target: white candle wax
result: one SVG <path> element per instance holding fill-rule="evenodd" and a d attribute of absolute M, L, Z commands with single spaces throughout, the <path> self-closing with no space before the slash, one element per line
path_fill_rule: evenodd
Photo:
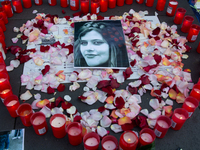
<path fill-rule="evenodd" d="M 194 91 L 199 94 L 200 92 L 200 90 L 196 88 L 194 88 Z"/>
<path fill-rule="evenodd" d="M 170 4 L 173 5 L 177 5 L 177 2 L 175 2 L 171 1 Z"/>
<path fill-rule="evenodd" d="M 141 139 L 144 141 L 149 143 L 153 141 L 153 140 L 152 136 L 148 133 L 142 133 L 141 135 Z"/>
<path fill-rule="evenodd" d="M 5 94 L 11 91 L 9 90 L 11 89 L 5 89 L 5 90 L 1 92 L 1 94 Z"/>
<path fill-rule="evenodd" d="M 177 113 L 173 114 L 178 118 L 182 120 L 185 120 L 186 119 L 184 115 Z"/>
<path fill-rule="evenodd" d="M 10 106 L 8 107 L 15 105 L 17 102 L 17 100 L 14 100 L 10 101 L 8 104 L 7 102 L 7 106 Z"/>
<path fill-rule="evenodd" d="M 133 133 L 129 132 L 125 133 L 123 137 L 124 139 L 127 143 L 134 143 L 136 141 L 136 137 Z"/>
<path fill-rule="evenodd" d="M 4 82 L 6 79 L 5 78 L 1 78 L 0 81 L 0 83 Z"/>
<path fill-rule="evenodd" d="M 71 136 L 76 136 L 80 134 L 81 132 L 81 130 L 79 128 L 75 127 L 71 127 L 68 132 L 68 134 L 73 135 Z"/>
<path fill-rule="evenodd" d="M 35 125 L 39 125 L 43 123 L 44 121 L 44 117 L 40 116 L 36 117 L 33 121 L 34 126 Z"/>
<path fill-rule="evenodd" d="M 65 123 L 65 119 L 61 117 L 56 117 L 52 120 L 51 125 L 54 127 L 58 127 L 56 128 L 63 126 Z"/>
<path fill-rule="evenodd" d="M 112 141 L 107 141 L 103 143 L 103 148 L 107 150 L 114 150 L 116 148 L 116 144 Z"/>
<path fill-rule="evenodd" d="M 192 103 L 188 101 L 185 102 L 185 103 L 188 107 L 195 108 L 195 105 Z"/>
<path fill-rule="evenodd" d="M 86 145 L 90 146 L 94 146 L 98 145 L 98 140 L 94 137 L 90 137 L 92 138 L 88 138 L 85 142 Z"/>
<path fill-rule="evenodd" d="M 160 120 L 156 123 L 159 123 L 157 124 L 163 128 L 168 128 L 168 126 L 167 122 L 163 121 L 164 120 Z"/>

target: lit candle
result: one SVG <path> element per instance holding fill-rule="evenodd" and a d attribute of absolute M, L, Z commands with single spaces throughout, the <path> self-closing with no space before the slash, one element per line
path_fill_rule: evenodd
<path fill-rule="evenodd" d="M 161 138 L 163 138 L 166 134 L 168 130 L 171 125 L 171 119 L 169 117 L 161 115 L 161 116 L 158 117 L 156 123 L 156 124 L 154 128 L 154 130 L 156 137 Z"/>
<path fill-rule="evenodd" d="M 3 8 L 4 7 L 0 7 L 0 14 L 3 15 L 3 19 L 5 24 L 9 23 L 8 22 L 8 19 L 6 13 Z"/>
<path fill-rule="evenodd" d="M 153 6 L 154 2 L 154 0 L 146 0 L 146 6 L 151 7 Z"/>
<path fill-rule="evenodd" d="M 24 8 L 28 8 L 32 7 L 32 3 L 31 0 L 22 0 L 23 2 L 23 4 Z"/>
<path fill-rule="evenodd" d="M 125 0 L 125 2 L 127 5 L 131 5 L 133 2 L 133 0 Z"/>
<path fill-rule="evenodd" d="M 65 8 L 68 7 L 68 0 L 60 0 L 60 3 L 61 7 Z"/>
<path fill-rule="evenodd" d="M 111 9 L 116 7 L 116 0 L 108 0 L 108 7 L 111 8 Z"/>
<path fill-rule="evenodd" d="M 159 11 L 163 11 L 165 7 L 166 0 L 158 0 L 157 3 L 156 9 Z"/>
<path fill-rule="evenodd" d="M 189 117 L 191 117 L 196 108 L 198 107 L 199 103 L 199 101 L 195 98 L 190 96 L 186 98 L 182 106 L 182 108 L 186 109 L 188 112 Z"/>
<path fill-rule="evenodd" d="M 0 41 L 0 64 L 4 64 L 5 66 L 5 61 L 4 60 L 6 59 L 6 55 L 4 54 L 8 51 L 5 49 L 3 49 L 2 44 Z M 1 72 L 0 71 L 0 73 L 1 73 Z M 9 77 L 8 78 L 9 80 Z"/>
<path fill-rule="evenodd" d="M 63 138 L 66 134 L 66 117 L 62 114 L 57 114 L 53 115 L 50 119 L 50 124 L 52 128 L 53 134 L 56 138 Z"/>
<path fill-rule="evenodd" d="M 17 110 L 17 114 L 19 115 L 22 122 L 24 126 L 31 126 L 30 117 L 31 117 L 33 113 L 31 105 L 27 103 L 24 103 L 20 105 Z"/>
<path fill-rule="evenodd" d="M 183 20 L 184 16 L 186 12 L 186 9 L 182 8 L 178 8 L 174 19 L 174 23 L 177 24 L 181 24 Z"/>
<path fill-rule="evenodd" d="M 47 131 L 48 127 L 47 126 L 45 115 L 41 112 L 37 112 L 33 114 L 30 119 L 31 123 L 32 124 L 34 129 L 36 133 L 36 134 L 40 135 L 44 135 Z"/>
<path fill-rule="evenodd" d="M 13 15 L 13 11 L 11 6 L 11 2 L 8 0 L 4 0 L 6 1 L 1 2 L 1 6 L 2 4 L 3 9 L 5 12 L 8 18 L 12 17 Z"/>
<path fill-rule="evenodd" d="M 199 84 L 195 84 L 193 87 L 193 89 L 191 91 L 189 96 L 191 96 L 195 98 L 200 102 L 200 85 Z"/>
<path fill-rule="evenodd" d="M 106 135 L 108 136 L 103 137 L 101 144 L 102 146 L 102 150 L 117 150 L 118 148 L 118 140 L 116 139 L 117 138 L 111 135 Z"/>
<path fill-rule="evenodd" d="M 0 26 L 3 30 L 5 32 L 6 31 L 6 27 L 3 19 L 3 15 L 0 14 Z"/>
<path fill-rule="evenodd" d="M 125 131 L 120 137 L 119 146 L 120 148 L 118 149 L 129 150 L 135 150 L 137 146 L 138 142 L 138 138 L 136 134 L 132 131 Z"/>
<path fill-rule="evenodd" d="M 6 69 L 5 63 L 0 63 L 0 73 L 4 73 L 7 74 L 8 78 L 9 80 L 10 78 Z"/>
<path fill-rule="evenodd" d="M 80 123 L 76 122 L 71 122 L 67 127 L 68 138 L 70 143 L 70 144 L 75 146 L 81 144 L 83 139 L 82 134 L 82 125 Z"/>
<path fill-rule="evenodd" d="M 102 12 L 106 12 L 108 8 L 108 0 L 100 0 L 100 11 Z"/>
<path fill-rule="evenodd" d="M 43 4 L 43 0 L 34 0 L 35 4 L 38 5 L 42 5 Z"/>
<path fill-rule="evenodd" d="M 16 112 L 16 111 L 18 108 L 20 104 L 17 96 L 15 95 L 11 95 L 7 97 L 4 99 L 4 104 L 9 112 L 12 118 L 13 116 L 14 118 L 18 116 Z"/>
<path fill-rule="evenodd" d="M 199 54 L 200 52 L 200 41 L 196 50 Z"/>
<path fill-rule="evenodd" d="M 99 14 L 100 4 L 99 5 L 100 1 L 98 0 L 91 0 L 91 14 Z"/>
<path fill-rule="evenodd" d="M 5 73 L 0 73 L 0 90 L 4 90 L 7 86 L 10 86 L 11 87 L 8 77 L 9 76 Z"/>
<path fill-rule="evenodd" d="M 172 123 L 171 128 L 175 130 L 180 130 L 186 120 L 186 118 L 187 120 L 189 116 L 187 110 L 186 110 L 183 108 L 176 108 L 174 111 L 174 112 L 172 116 Z"/>
<path fill-rule="evenodd" d="M 154 132 L 154 131 L 149 128 L 143 128 L 140 132 L 139 142 L 140 146 L 144 146 L 150 144 L 155 140 L 156 136 Z"/>
<path fill-rule="evenodd" d="M 139 4 L 141 4 L 145 1 L 143 0 L 137 0 L 135 1 Z"/>
<path fill-rule="evenodd" d="M 195 42 L 199 33 L 200 27 L 200 26 L 196 24 L 192 24 L 189 30 L 187 37 L 186 37 L 189 42 Z"/>
<path fill-rule="evenodd" d="M 84 147 L 84 149 L 91 150 L 98 150 L 99 145 L 100 141 L 100 138 L 98 134 L 94 132 L 90 132 L 86 134 L 83 139 Z"/>
<path fill-rule="evenodd" d="M 117 6 L 123 6 L 124 4 L 124 0 L 117 0 Z"/>
<path fill-rule="evenodd" d="M 0 96 L 3 101 L 6 97 L 7 97 L 13 94 L 12 89 L 13 88 L 9 85 L 7 84 L 3 86 L 5 87 L 1 89 L 0 92 Z"/>
<path fill-rule="evenodd" d="M 79 0 L 70 0 L 70 9 L 74 11 L 78 10 L 79 8 Z"/>
<path fill-rule="evenodd" d="M 23 11 L 22 7 L 21 0 L 12 0 L 12 1 L 14 12 L 19 13 L 21 13 Z"/>
<path fill-rule="evenodd" d="M 3 31 L 1 27 L 0 28 L 0 38 L 1 36 L 3 40 L 5 40 L 5 36 Z"/>
<path fill-rule="evenodd" d="M 3 36 L 0 36 L 0 42 L 2 46 L 3 49 L 6 49 L 6 45 L 5 40 Z"/>
<path fill-rule="evenodd" d="M 171 17 L 174 16 L 176 9 L 178 5 L 178 2 L 175 0 L 170 0 L 168 5 L 166 15 Z"/>
<path fill-rule="evenodd" d="M 89 13 L 89 0 L 82 0 L 80 1 L 81 5 L 81 11 L 84 15 L 85 14 Z"/>
<path fill-rule="evenodd" d="M 191 26 L 194 20 L 195 19 L 191 16 L 185 16 L 184 19 L 181 29 L 182 32 L 187 33 L 188 33 Z"/>
<path fill-rule="evenodd" d="M 57 0 L 48 0 L 49 5 L 51 6 L 55 6 L 57 4 Z"/>

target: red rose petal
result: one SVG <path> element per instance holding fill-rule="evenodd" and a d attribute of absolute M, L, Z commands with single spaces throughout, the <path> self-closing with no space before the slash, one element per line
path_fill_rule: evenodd
<path fill-rule="evenodd" d="M 80 95 L 82 96 L 77 97 L 82 100 L 86 100 L 87 98 L 87 97 Z"/>
<path fill-rule="evenodd" d="M 61 103 L 66 101 L 62 98 L 62 97 L 58 97 L 55 102 L 56 107 Z"/>
<path fill-rule="evenodd" d="M 69 50 L 69 54 L 68 55 L 72 53 L 73 53 L 73 45 L 68 45 L 61 48 L 68 48 Z"/>
<path fill-rule="evenodd" d="M 21 64 L 26 62 L 30 60 L 31 58 L 30 59 L 29 55 L 23 55 L 25 56 L 20 56 L 20 62 Z"/>
<path fill-rule="evenodd" d="M 147 75 L 143 75 L 140 77 L 140 81 L 141 80 L 143 85 L 150 84 L 150 80 L 149 80 Z"/>
<path fill-rule="evenodd" d="M 136 54 L 140 57 L 142 58 L 142 53 L 139 51 L 137 51 Z"/>
<path fill-rule="evenodd" d="M 100 15 L 98 15 L 97 18 L 97 20 L 104 20 L 104 17 Z"/>
<path fill-rule="evenodd" d="M 65 14 L 66 13 L 63 9 L 62 12 L 62 14 Z"/>
<path fill-rule="evenodd" d="M 155 54 L 154 56 L 153 56 L 157 64 L 159 64 L 161 62 L 162 58 L 160 55 Z"/>
<path fill-rule="evenodd" d="M 160 27 L 156 27 L 158 28 L 155 28 L 152 32 L 153 35 L 158 35 L 160 32 Z"/>
<path fill-rule="evenodd" d="M 44 28 L 40 31 L 43 32 L 41 33 L 48 34 L 48 32 L 47 28 Z"/>
<path fill-rule="evenodd" d="M 133 96 L 133 94 L 137 94 L 138 91 L 136 87 L 134 87 L 128 86 L 128 90 Z"/>
<path fill-rule="evenodd" d="M 134 67 L 137 61 L 134 59 L 134 60 L 130 62 L 130 64 L 133 68 Z"/>
<path fill-rule="evenodd" d="M 50 46 L 45 46 L 41 45 L 40 47 L 40 51 L 43 52 L 48 52 L 50 48 Z"/>
<path fill-rule="evenodd" d="M 43 76 L 50 70 L 50 66 L 48 65 L 46 65 L 44 69 L 41 71 L 43 75 Z"/>
<path fill-rule="evenodd" d="M 97 88 L 100 89 L 104 87 L 108 87 L 106 86 L 110 85 L 110 80 L 103 80 L 99 82 L 98 81 Z"/>
<path fill-rule="evenodd" d="M 140 28 L 136 27 L 133 27 L 131 30 L 132 33 L 137 32 L 135 33 L 140 33 Z"/>
<path fill-rule="evenodd" d="M 132 130 L 134 127 L 135 126 L 131 123 L 128 123 L 121 125 L 122 130 L 125 131 Z"/>
<path fill-rule="evenodd" d="M 55 106 L 56 108 L 55 103 L 56 102 L 51 102 L 46 105 L 49 109 L 50 109 L 54 108 Z"/>
<path fill-rule="evenodd" d="M 22 50 L 22 48 L 18 46 L 9 46 L 7 50 L 10 50 L 13 55 L 14 55 L 18 52 Z"/>
<path fill-rule="evenodd" d="M 125 102 L 123 98 L 121 97 L 117 97 L 115 100 L 115 104 L 116 108 L 120 109 L 124 107 Z"/>
<path fill-rule="evenodd" d="M 98 108 L 98 111 L 101 113 L 107 109 L 103 106 L 102 106 Z"/>
<path fill-rule="evenodd" d="M 81 121 L 82 117 L 78 115 L 74 117 L 74 122 L 79 122 L 80 124 L 80 119 Z"/>
<path fill-rule="evenodd" d="M 112 88 L 118 88 L 120 85 L 117 81 L 116 79 L 112 78 L 110 83 Z"/>
<path fill-rule="evenodd" d="M 59 87 L 58 85 L 57 89 L 59 92 L 63 92 L 65 89 L 65 85 L 63 84 L 59 84 Z"/>
<path fill-rule="evenodd" d="M 68 20 L 70 19 L 70 16 L 64 16 L 65 19 Z"/>
<path fill-rule="evenodd" d="M 28 39 L 28 36 L 23 35 L 22 34 L 21 39 L 24 40 Z"/>
<path fill-rule="evenodd" d="M 71 107 L 72 105 L 72 104 L 66 101 L 64 101 L 63 103 L 62 101 L 61 107 L 65 110 Z"/>
<path fill-rule="evenodd" d="M 112 86 L 108 86 L 103 88 L 102 87 L 102 91 L 106 92 L 108 95 L 108 96 L 113 95 L 114 95 L 114 93 L 111 87 Z"/>
<path fill-rule="evenodd" d="M 53 94 L 55 92 L 55 88 L 54 90 L 53 88 L 49 86 L 47 89 L 47 93 L 49 94 Z"/>

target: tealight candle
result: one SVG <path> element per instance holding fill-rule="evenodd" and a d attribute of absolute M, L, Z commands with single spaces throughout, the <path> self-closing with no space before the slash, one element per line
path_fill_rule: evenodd
<path fill-rule="evenodd" d="M 40 135 L 44 135 L 46 133 L 48 129 L 45 115 L 41 112 L 37 112 L 33 114 L 30 119 L 31 123 L 33 126 L 34 130 L 36 133 L 36 134 Z"/>
<path fill-rule="evenodd" d="M 136 134 L 132 131 L 125 131 L 120 137 L 119 146 L 120 148 L 118 149 L 127 150 L 135 150 L 137 146 L 138 142 L 138 138 Z"/>
<path fill-rule="evenodd" d="M 125 2 L 127 5 L 131 5 L 133 2 L 133 0 L 125 0 Z"/>
<path fill-rule="evenodd" d="M 74 11 L 78 10 L 79 8 L 79 0 L 70 0 L 70 9 Z"/>
<path fill-rule="evenodd" d="M 182 8 L 178 8 L 174 19 L 174 23 L 177 24 L 181 24 L 183 20 L 184 16 L 186 12 L 186 9 Z"/>
<path fill-rule="evenodd" d="M 169 117 L 161 115 L 161 116 L 158 117 L 156 123 L 156 124 L 154 128 L 154 130 L 156 137 L 161 138 L 163 138 L 166 134 L 168 130 L 171 125 L 171 119 Z"/>
<path fill-rule="evenodd" d="M 189 116 L 187 111 L 183 108 L 176 108 L 174 111 L 173 115 L 172 116 L 172 121 L 171 128 L 175 130 L 180 130 L 184 123 L 188 118 Z"/>
<path fill-rule="evenodd" d="M 156 136 L 154 132 L 154 131 L 149 128 L 144 128 L 140 131 L 139 135 L 140 133 L 139 142 L 140 146 L 144 146 L 150 144 L 155 140 Z"/>
<path fill-rule="evenodd" d="M 48 0 L 48 4 L 51 6 L 55 6 L 57 4 L 57 0 Z"/>
<path fill-rule="evenodd" d="M 4 85 L 4 88 L 0 90 L 0 98 L 3 100 L 7 97 L 13 94 L 12 89 L 13 88 L 9 85 Z"/>
<path fill-rule="evenodd" d="M 66 134 L 66 117 L 62 114 L 57 114 L 53 115 L 50 119 L 50 124 L 52 128 L 53 134 L 56 138 L 63 138 Z"/>
<path fill-rule="evenodd" d="M 30 121 L 30 117 L 31 117 L 33 113 L 31 105 L 27 103 L 24 103 L 20 105 L 17 110 L 17 114 L 19 115 L 22 122 L 24 126 L 28 126 L 27 127 L 32 125 Z"/>
<path fill-rule="evenodd" d="M 90 132 L 88 133 L 83 137 L 84 149 L 91 150 L 98 150 L 99 145 L 100 141 L 100 138 L 98 134 L 94 132 Z"/>
<path fill-rule="evenodd" d="M 65 8 L 68 7 L 68 0 L 60 0 L 60 3 L 61 7 Z"/>
<path fill-rule="evenodd" d="M 159 11 L 163 11 L 165 7 L 166 0 L 158 0 L 157 3 L 156 9 Z"/>
<path fill-rule="evenodd" d="M 196 50 L 199 54 L 200 52 L 200 41 Z"/>
<path fill-rule="evenodd" d="M 34 0 L 35 4 L 38 5 L 42 5 L 43 4 L 43 0 Z"/>
<path fill-rule="evenodd" d="M 6 49 L 6 45 L 5 40 L 3 36 L 0 36 L 0 42 L 3 49 L 3 50 Z M 5 51 L 4 50 L 4 52 L 5 52 Z"/>
<path fill-rule="evenodd" d="M 12 17 L 13 15 L 13 11 L 11 6 L 11 2 L 8 0 L 4 0 L 6 1 L 1 2 L 1 6 L 2 4 L 3 9 L 5 12 L 8 18 Z"/>
<path fill-rule="evenodd" d="M 9 75 L 6 69 L 5 63 L 0 63 L 0 73 L 4 73 L 7 74 L 8 78 L 9 79 L 10 79 Z"/>
<path fill-rule="evenodd" d="M 8 77 L 9 76 L 5 73 L 0 73 L 0 90 L 3 90 L 7 87 L 5 86 L 10 86 L 11 87 Z"/>
<path fill-rule="evenodd" d="M 89 0 L 82 0 L 80 1 L 81 5 L 81 11 L 83 14 L 87 14 L 89 11 Z"/>
<path fill-rule="evenodd" d="M 193 87 L 193 89 L 191 91 L 189 96 L 191 96 L 195 98 L 200 102 L 200 85 L 199 84 L 195 84 Z"/>
<path fill-rule="evenodd" d="M 145 2 L 146 6 L 151 7 L 153 6 L 154 2 L 154 0 L 146 0 L 146 4 Z"/>
<path fill-rule="evenodd" d="M 174 16 L 176 9 L 178 5 L 178 2 L 175 0 L 170 0 L 167 8 L 166 15 L 171 17 Z"/>
<path fill-rule="evenodd" d="M 24 8 L 28 8 L 32 7 L 32 3 L 31 0 L 22 0 L 23 2 L 23 4 Z"/>
<path fill-rule="evenodd" d="M 99 14 L 100 4 L 99 5 L 100 1 L 98 0 L 91 0 L 91 14 Z"/>
<path fill-rule="evenodd" d="M 181 29 L 182 32 L 187 33 L 188 33 L 191 26 L 194 20 L 195 19 L 191 16 L 185 16 L 184 19 Z"/>
<path fill-rule="evenodd" d="M 197 107 L 198 107 L 199 103 L 199 101 L 195 98 L 190 96 L 186 98 L 182 106 L 182 108 L 186 109 L 188 112 L 189 118 L 190 118 Z"/>
<path fill-rule="evenodd" d="M 1 45 L 1 42 L 0 44 L 0 65 L 1 63 L 5 64 L 5 60 L 4 62 L 5 59 L 4 56 L 5 58 L 4 54 L 5 55 L 4 51 Z M 4 73 L 0 73 L 1 74 L 5 74 Z M 1 78 L 1 75 L 0 76 Z"/>
<path fill-rule="evenodd" d="M 4 104 L 9 112 L 12 118 L 13 116 L 14 118 L 18 116 L 16 112 L 16 111 L 18 108 L 20 104 L 17 96 L 15 95 L 11 95 L 7 97 L 4 99 Z"/>
<path fill-rule="evenodd" d="M 139 4 L 141 4 L 145 1 L 143 0 L 137 0 L 135 1 Z"/>
<path fill-rule="evenodd" d="M 0 14 L 0 27 L 4 30 L 2 31 L 6 31 L 6 27 L 3 19 L 3 15 Z"/>
<path fill-rule="evenodd" d="M 111 8 L 111 9 L 116 7 L 116 0 L 108 0 L 108 7 Z"/>
<path fill-rule="evenodd" d="M 200 26 L 196 24 L 192 24 L 189 30 L 187 37 L 186 37 L 189 42 L 195 42 L 199 33 L 200 29 Z"/>
<path fill-rule="evenodd" d="M 9 23 L 8 22 L 8 19 L 6 13 L 3 8 L 4 7 L 0 7 L 0 14 L 3 15 L 3 19 L 5 24 Z"/>
<path fill-rule="evenodd" d="M 117 150 L 118 148 L 118 142 L 116 138 L 117 137 L 115 137 L 111 135 L 106 135 L 108 136 L 103 137 L 101 144 L 102 146 L 102 150 Z"/>
<path fill-rule="evenodd" d="M 100 0 L 100 11 L 102 12 L 106 12 L 108 8 L 108 0 Z"/>
<path fill-rule="evenodd" d="M 124 0 L 117 0 L 117 6 L 123 6 L 124 4 Z"/>
<path fill-rule="evenodd" d="M 12 0 L 12 1 L 14 12 L 19 13 L 21 13 L 23 11 L 22 7 L 21 0 Z"/>

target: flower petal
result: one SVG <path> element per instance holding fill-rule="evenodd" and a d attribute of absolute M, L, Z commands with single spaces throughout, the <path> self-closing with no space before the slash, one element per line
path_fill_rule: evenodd
<path fill-rule="evenodd" d="M 118 124 L 121 125 L 128 123 L 132 123 L 131 119 L 129 117 L 125 116 L 125 117 L 118 119 Z"/>
<path fill-rule="evenodd" d="M 122 132 L 123 131 L 120 125 L 116 124 L 112 124 L 111 126 L 111 130 L 115 132 L 116 133 Z"/>
<path fill-rule="evenodd" d="M 32 95 L 28 89 L 25 93 L 21 94 L 20 99 L 23 100 L 29 100 L 32 96 Z"/>
<path fill-rule="evenodd" d="M 103 137 L 108 134 L 108 132 L 105 128 L 98 126 L 97 129 L 97 133 L 101 136 L 99 137 Z"/>
<path fill-rule="evenodd" d="M 106 116 L 104 116 L 100 121 L 101 126 L 104 127 L 109 127 L 110 126 L 112 122 L 110 118 Z"/>

